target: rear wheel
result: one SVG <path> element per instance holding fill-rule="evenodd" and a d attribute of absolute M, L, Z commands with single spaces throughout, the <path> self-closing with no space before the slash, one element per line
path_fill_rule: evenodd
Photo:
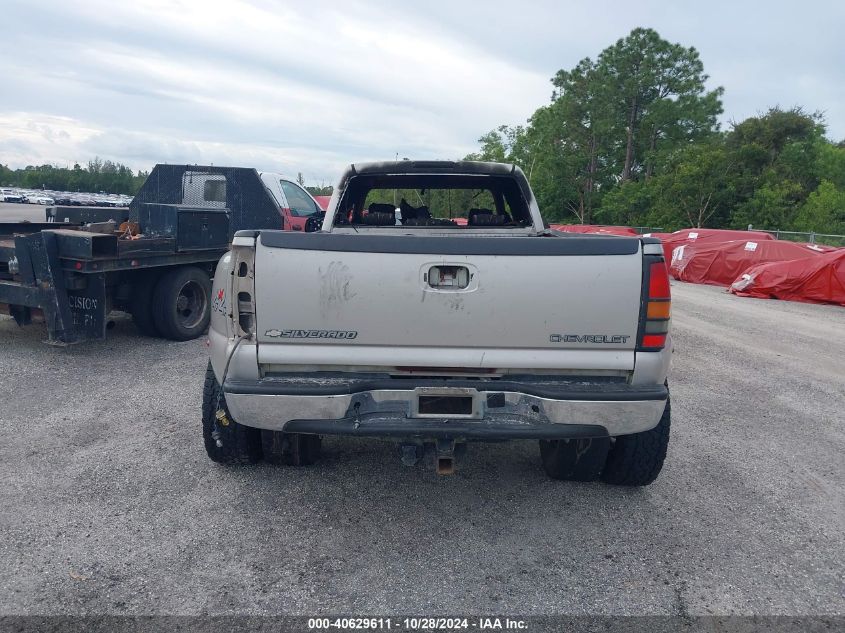
<path fill-rule="evenodd" d="M 297 466 L 305 466 L 315 463 L 319 457 L 321 446 L 321 436 L 305 434 L 286 433 L 268 430 L 261 430 L 261 437 L 262 449 L 265 461 L 269 463 Z"/>
<path fill-rule="evenodd" d="M 652 483 L 660 473 L 666 456 L 670 432 L 670 402 L 668 398 L 660 422 L 653 429 L 639 433 L 617 437 L 609 453 L 602 477 L 606 483 L 630 486 L 643 486 Z"/>
<path fill-rule="evenodd" d="M 548 476 L 558 480 L 581 481 L 593 481 L 599 478 L 607 456 L 609 445 L 609 438 L 584 438 L 569 440 L 540 440 L 540 450 L 542 463 L 544 470 Z"/>
<path fill-rule="evenodd" d="M 210 321 L 210 299 L 211 283 L 208 274 L 200 268 L 188 266 L 173 269 L 162 275 L 155 286 L 152 305 L 153 320 L 161 336 L 172 340 L 183 341 L 200 337 L 206 330 Z"/>
<path fill-rule="evenodd" d="M 203 438 L 207 454 L 213 461 L 224 464 L 248 464 L 257 462 L 262 458 L 260 430 L 244 426 L 234 421 L 228 413 L 220 386 L 209 363 L 206 371 L 203 395 L 202 416 Z M 224 415 L 218 415 L 221 411 Z"/>

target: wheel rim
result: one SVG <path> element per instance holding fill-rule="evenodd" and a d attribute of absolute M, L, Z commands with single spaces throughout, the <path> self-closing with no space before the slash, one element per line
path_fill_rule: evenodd
<path fill-rule="evenodd" d="M 208 299 L 202 285 L 195 281 L 188 281 L 181 287 L 176 300 L 176 314 L 179 325 L 187 329 L 193 329 L 201 323 L 204 317 L 206 311 Z"/>

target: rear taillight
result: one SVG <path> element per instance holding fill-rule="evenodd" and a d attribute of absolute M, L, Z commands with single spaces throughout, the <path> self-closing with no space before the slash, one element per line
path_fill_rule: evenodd
<path fill-rule="evenodd" d="M 643 303 L 641 308 L 638 351 L 659 351 L 665 347 L 671 315 L 671 296 L 668 273 L 667 269 L 662 257 L 656 257 L 646 256 L 645 263 L 643 285 Z"/>
<path fill-rule="evenodd" d="M 234 332 L 236 336 L 249 336 L 255 334 L 255 308 L 254 285 L 255 237 L 250 238 L 236 235 L 232 245 L 233 267 L 232 275 L 233 279 L 232 293 L 236 300 L 231 316 L 234 323 Z"/>

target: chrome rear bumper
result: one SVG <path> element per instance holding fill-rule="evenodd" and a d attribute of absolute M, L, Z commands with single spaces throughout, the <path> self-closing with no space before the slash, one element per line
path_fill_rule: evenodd
<path fill-rule="evenodd" d="M 256 381 L 228 381 L 224 387 L 225 400 L 233 419 L 247 426 L 288 432 L 395 437 L 457 437 L 469 439 L 492 439 L 592 437 L 624 435 L 649 430 L 659 423 L 669 392 L 664 386 L 633 387 L 624 383 L 610 382 L 540 381 L 438 380 L 385 378 L 349 379 L 308 377 L 267 378 Z M 420 413 L 420 395 L 472 400 L 471 410 L 461 413 Z"/>

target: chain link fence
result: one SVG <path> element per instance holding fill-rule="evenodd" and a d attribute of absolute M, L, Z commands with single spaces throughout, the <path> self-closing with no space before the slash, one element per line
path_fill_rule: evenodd
<path fill-rule="evenodd" d="M 812 232 L 802 232 L 775 230 L 761 229 L 754 228 L 750 224 L 747 229 L 764 232 L 771 234 L 775 239 L 826 245 L 840 247 L 845 247 L 845 235 L 827 234 Z"/>

